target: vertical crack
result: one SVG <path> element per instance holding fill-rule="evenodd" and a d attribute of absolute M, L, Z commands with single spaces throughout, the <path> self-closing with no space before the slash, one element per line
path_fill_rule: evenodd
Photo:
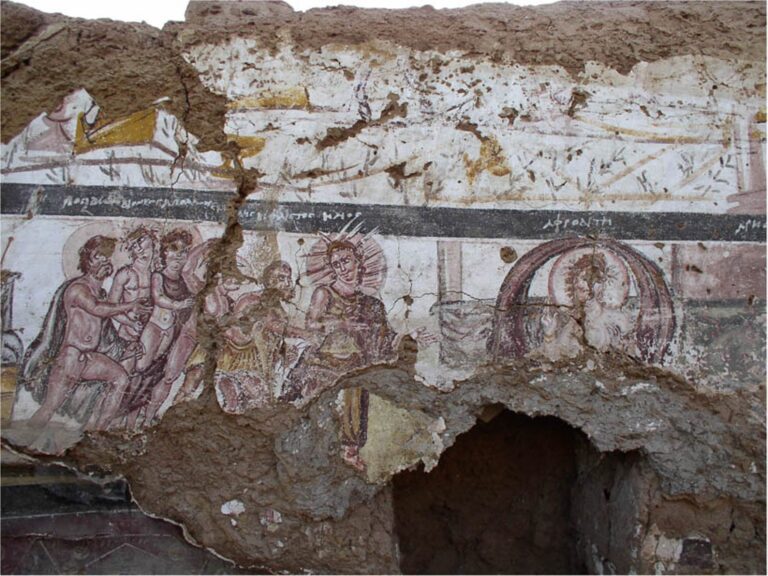
<path fill-rule="evenodd" d="M 227 149 L 221 153 L 232 161 L 234 179 L 238 186 L 227 206 L 225 229 L 221 237 L 212 247 L 207 257 L 207 265 L 204 286 L 197 295 L 196 310 L 198 320 L 197 329 L 197 345 L 201 347 L 205 355 L 202 379 L 203 388 L 201 398 L 210 399 L 212 392 L 214 397 L 214 375 L 222 336 L 218 322 L 207 314 L 205 304 L 207 297 L 213 293 L 223 275 L 243 276 L 236 264 L 237 253 L 244 240 L 242 227 L 239 221 L 239 211 L 249 195 L 258 188 L 259 178 L 264 175 L 259 170 L 244 168 L 241 159 L 241 148 L 236 142 L 230 142 Z M 208 405 L 207 399 L 203 404 Z"/>
<path fill-rule="evenodd" d="M 178 143 L 179 151 L 171 166 L 171 176 L 178 167 L 178 172 L 176 177 L 172 183 L 171 188 L 175 187 L 178 183 L 184 171 L 184 165 L 188 151 L 189 137 L 187 126 L 187 122 L 191 108 L 190 97 L 190 92 L 186 82 L 184 72 L 179 62 L 181 55 L 175 55 L 174 67 L 177 73 L 184 97 L 184 103 L 180 120 L 183 131 L 184 140 Z"/>

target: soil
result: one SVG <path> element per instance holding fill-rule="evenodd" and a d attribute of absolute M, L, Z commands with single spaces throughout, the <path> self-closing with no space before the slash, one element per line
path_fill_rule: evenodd
<path fill-rule="evenodd" d="M 765 40 L 766 8 L 763 2 L 561 2 L 533 8 L 490 3 L 454 10 L 436 10 L 429 6 L 404 10 L 372 10 L 340 6 L 294 13 L 284 2 L 233 2 L 199 1 L 189 3 L 186 23 L 167 23 L 162 31 L 146 24 L 81 19 L 48 14 L 8 1 L 2 0 L 2 64 L 0 68 L 3 101 L 1 139 L 6 143 L 42 111 L 51 111 L 66 94 L 83 87 L 98 101 L 107 117 L 117 118 L 145 107 L 161 97 L 171 97 L 169 110 L 183 119 L 187 128 L 201 139 L 201 149 L 224 149 L 227 143 L 223 131 L 226 100 L 202 87 L 197 75 L 179 55 L 183 49 L 197 43 L 219 41 L 234 35 L 258 39 L 262 45 L 275 46 L 280 39 L 288 38 L 298 50 L 318 50 L 327 44 L 364 44 L 379 40 L 419 50 L 460 50 L 470 55 L 531 65 L 559 65 L 575 76 L 589 61 L 600 62 L 626 74 L 637 62 L 687 55 L 699 55 L 764 63 L 766 55 Z"/>
<path fill-rule="evenodd" d="M 316 50 L 327 44 L 361 44 L 376 39 L 419 50 L 458 51 L 507 59 L 525 65 L 558 64 L 575 75 L 589 61 L 601 62 L 625 74 L 638 62 L 689 54 L 763 61 L 765 57 L 765 3 L 756 2 L 560 2 L 534 7 L 522 7 L 499 3 L 479 4 L 465 8 L 437 10 L 430 6 L 402 10 L 366 9 L 342 6 L 294 12 L 283 2 L 235 2 L 197 1 L 189 4 L 186 15 L 187 23 L 199 28 L 200 36 L 234 33 L 272 43 L 287 33 L 297 48 Z"/>
<path fill-rule="evenodd" d="M 214 94 L 204 88 L 195 70 L 183 60 L 173 36 L 144 23 L 129 23 L 106 20 L 86 20 L 42 13 L 22 5 L 3 1 L 1 34 L 3 55 L 0 70 L 2 89 L 1 133 L 3 142 L 7 142 L 42 112 L 54 110 L 65 96 L 82 87 L 98 102 L 105 119 L 121 117 L 147 107 L 160 98 L 169 97 L 168 111 L 179 117 L 187 129 L 201 139 L 200 149 L 224 149 L 227 145 L 224 131 L 225 98 Z"/>

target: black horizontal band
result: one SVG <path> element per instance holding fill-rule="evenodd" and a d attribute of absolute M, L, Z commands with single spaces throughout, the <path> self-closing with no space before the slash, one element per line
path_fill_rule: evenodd
<path fill-rule="evenodd" d="M 672 212 L 641 212 L 530 210 L 378 205 L 361 205 L 346 203 L 292 202 L 278 203 L 260 200 L 248 200 L 240 208 L 239 221 L 245 230 L 282 231 L 307 234 L 338 231 L 351 220 L 363 221 L 365 231 L 376 228 L 381 235 L 420 237 L 525 239 L 550 239 L 573 235 L 594 235 L 626 240 L 751 242 L 766 243 L 766 215 L 749 215 Z M 219 191 L 203 191 L 157 188 L 135 188 L 18 184 L 9 184 L 0 187 L 0 208 L 4 215 L 27 215 L 113 217 L 218 222 L 224 223 L 231 194 Z"/>

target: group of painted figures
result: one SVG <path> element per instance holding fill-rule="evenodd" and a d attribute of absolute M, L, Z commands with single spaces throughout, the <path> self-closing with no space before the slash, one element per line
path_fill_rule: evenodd
<path fill-rule="evenodd" d="M 209 279 L 208 264 L 215 241 L 199 242 L 194 229 L 177 227 L 164 234 L 142 224 L 119 239 L 104 235 L 91 236 L 78 250 L 78 276 L 68 280 L 55 292 L 40 333 L 24 357 L 18 379 L 40 405 L 29 421 L 32 426 L 45 426 L 56 412 L 76 419 L 84 429 L 137 428 L 154 422 L 169 405 L 194 397 L 204 385 L 207 366 L 212 366 L 216 397 L 225 412 L 241 413 L 282 401 L 300 406 L 334 385 L 344 373 L 395 360 L 396 337 L 378 293 L 386 276 L 386 261 L 378 242 L 356 230 L 321 236 L 306 255 L 306 275 L 313 287 L 309 306 L 300 323 L 289 313 L 295 296 L 294 271 L 286 261 L 274 260 L 264 268 L 258 280 L 226 269 Z M 487 351 L 494 361 L 532 356 L 552 360 L 575 357 L 587 347 L 602 352 L 613 349 L 648 362 L 662 362 L 668 351 L 676 323 L 671 296 L 659 267 L 633 249 L 616 241 L 570 238 L 543 243 L 524 255 L 510 270 L 500 290 Z M 343 443 L 353 464 L 357 464 L 357 450 L 364 444 L 367 395 L 362 389 L 344 393 Z M 532 307 L 531 282 L 545 269 L 548 296 Z M 211 328 L 205 337 L 218 340 L 216 359 L 210 359 L 201 343 L 204 327 Z M 117 249 L 127 252 L 129 262 L 114 272 L 112 259 Z"/>
<path fill-rule="evenodd" d="M 136 424 L 139 417 L 149 422 L 155 417 L 177 377 L 181 375 L 194 348 L 196 326 L 194 310 L 196 293 L 202 288 L 202 279 L 187 268 L 194 237 L 189 231 L 178 228 L 159 238 L 153 230 L 141 225 L 121 240 L 122 247 L 130 253 L 131 262 L 114 273 L 112 259 L 119 241 L 112 237 L 99 235 L 89 238 L 78 252 L 78 276 L 68 280 L 56 291 L 40 332 L 24 358 L 19 378 L 41 404 L 29 422 L 34 425 L 44 425 L 59 410 L 81 421 L 86 429 L 105 429 L 121 425 Z M 108 294 L 103 286 L 110 277 L 112 281 Z M 98 386 L 80 386 L 97 382 Z"/>
<path fill-rule="evenodd" d="M 212 241 L 195 244 L 191 231 L 179 227 L 163 235 L 146 226 L 139 226 L 120 240 L 104 235 L 91 236 L 79 249 L 78 276 L 65 282 L 55 293 L 41 331 L 27 353 L 21 367 L 20 380 L 40 405 L 28 423 L 43 427 L 57 412 L 77 419 L 86 430 L 144 426 L 157 418 L 165 406 L 192 397 L 201 387 L 208 357 L 199 342 L 200 317 L 213 324 L 220 339 L 213 378 L 217 397 L 225 412 L 239 413 L 280 400 L 300 405 L 327 388 L 342 374 L 356 368 L 393 360 L 395 333 L 389 325 L 383 303 L 366 285 L 378 286 L 385 273 L 383 255 L 375 242 L 363 235 L 323 237 L 308 254 L 307 273 L 315 286 L 303 326 L 293 322 L 286 309 L 295 296 L 294 272 L 288 263 L 276 259 L 264 268 L 259 282 L 238 272 L 222 272 L 214 279 L 212 290 L 204 291 Z M 113 256 L 118 246 L 130 254 L 130 262 L 113 273 Z"/>

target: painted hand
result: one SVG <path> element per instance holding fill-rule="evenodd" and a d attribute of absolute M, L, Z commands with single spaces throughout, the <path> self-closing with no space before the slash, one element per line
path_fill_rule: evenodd
<path fill-rule="evenodd" d="M 419 347 L 426 347 L 439 342 L 440 339 L 438 335 L 432 332 L 428 331 L 426 327 L 422 327 L 413 331 L 409 334 L 417 343 Z"/>

